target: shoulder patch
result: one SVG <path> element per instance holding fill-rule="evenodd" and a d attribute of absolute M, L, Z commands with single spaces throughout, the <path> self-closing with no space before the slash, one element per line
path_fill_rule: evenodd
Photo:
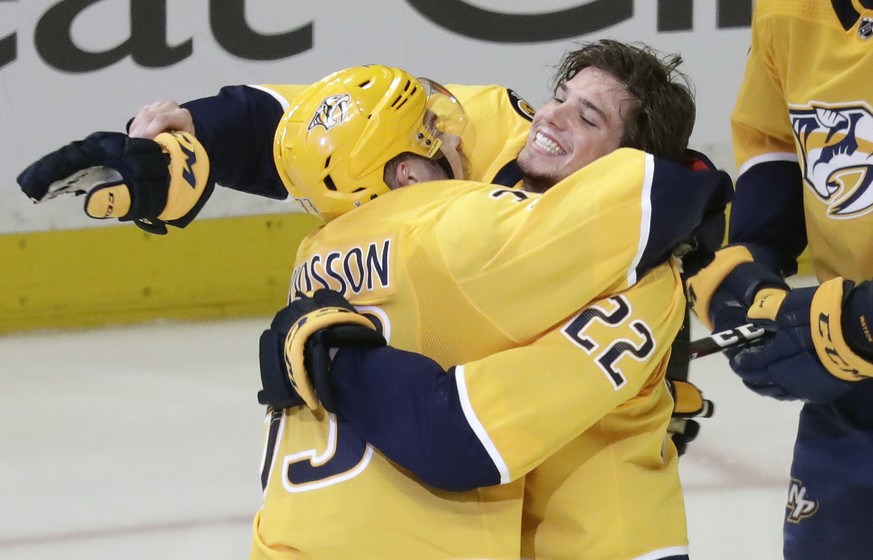
<path fill-rule="evenodd" d="M 509 96 L 510 103 L 517 113 L 528 121 L 532 121 L 535 113 L 534 107 L 512 89 L 507 88 L 507 92 Z"/>

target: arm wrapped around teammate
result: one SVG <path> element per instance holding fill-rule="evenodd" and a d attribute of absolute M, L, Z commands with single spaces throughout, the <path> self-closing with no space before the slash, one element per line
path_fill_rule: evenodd
<path fill-rule="evenodd" d="M 262 333 L 260 341 L 260 359 L 263 390 L 259 394 L 259 401 L 275 408 L 284 408 L 303 403 L 313 410 L 322 406 L 329 412 L 335 412 L 336 408 L 330 377 L 331 349 L 346 345 L 371 347 L 386 346 L 386 341 L 367 318 L 357 313 L 353 306 L 338 293 L 330 290 L 319 290 L 310 295 L 300 295 L 275 316 L 269 329 Z"/>
<path fill-rule="evenodd" d="M 798 288 L 786 293 L 762 290 L 748 316 L 752 322 L 775 333 L 759 343 L 738 352 L 731 360 L 732 367 L 743 379 L 744 383 L 757 392 L 779 399 L 800 399 L 816 402 L 833 400 L 850 390 L 853 382 L 873 377 L 873 339 L 869 327 L 870 316 L 873 312 L 873 286 L 869 281 L 857 285 L 838 277 L 816 287 Z"/>
<path fill-rule="evenodd" d="M 714 260 L 715 253 L 723 244 L 726 227 L 726 208 L 734 191 L 728 190 L 721 198 L 713 197 L 708 203 L 699 223 L 692 232 L 689 238 L 675 248 L 674 255 L 681 257 L 683 280 L 693 276 Z M 684 160 L 685 166 L 694 171 L 714 171 L 718 168 L 702 153 L 687 149 Z"/>
<path fill-rule="evenodd" d="M 24 170 L 17 179 L 22 190 L 35 202 L 42 202 L 63 194 L 85 195 L 85 213 L 94 219 L 116 218 L 122 221 L 132 221 L 149 233 L 166 234 L 166 224 L 182 228 L 193 220 L 214 189 L 208 156 L 204 148 L 194 136 L 183 132 L 160 133 L 154 140 L 135 138 L 117 132 L 96 132 L 82 140 L 73 142 L 39 159 Z"/>

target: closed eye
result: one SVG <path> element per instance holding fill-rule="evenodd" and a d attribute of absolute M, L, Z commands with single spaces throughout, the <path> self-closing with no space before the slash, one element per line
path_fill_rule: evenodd
<path fill-rule="evenodd" d="M 599 127 L 601 123 L 608 122 L 608 120 L 604 112 L 596 105 L 590 101 L 583 98 L 580 103 L 584 109 L 579 113 L 579 118 L 586 123 L 592 126 Z"/>

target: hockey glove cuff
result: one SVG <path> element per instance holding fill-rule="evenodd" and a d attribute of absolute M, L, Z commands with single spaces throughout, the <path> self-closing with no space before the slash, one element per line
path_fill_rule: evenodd
<path fill-rule="evenodd" d="M 310 409 L 315 410 L 321 405 L 329 412 L 335 412 L 336 408 L 330 379 L 331 353 L 333 349 L 348 345 L 367 346 L 371 347 L 387 345 L 384 337 L 377 332 L 372 322 L 358 313 L 339 293 L 328 290 L 318 290 L 311 296 L 302 296 L 294 300 L 276 315 L 269 330 L 261 336 L 261 373 L 264 390 L 259 395 L 259 402 L 280 408 L 285 403 L 294 403 L 296 394 Z M 281 359 L 275 358 L 275 340 L 281 340 Z"/>
<path fill-rule="evenodd" d="M 857 381 L 873 377 L 873 363 L 859 353 L 869 354 L 872 347 L 870 342 L 871 334 L 867 317 L 873 309 L 865 305 L 870 302 L 869 283 L 865 282 L 856 289 L 854 283 L 838 277 L 821 284 L 818 288 L 804 288 L 814 291 L 810 305 L 810 319 L 812 338 L 816 353 L 825 368 L 835 377 L 848 381 Z M 856 296 L 849 301 L 848 296 L 852 294 Z"/>
<path fill-rule="evenodd" d="M 714 260 L 697 274 L 688 280 L 688 291 L 690 303 L 695 314 L 710 331 L 722 331 L 742 325 L 746 322 L 745 316 L 760 289 L 770 287 L 787 290 L 787 285 L 780 276 L 765 266 L 757 262 L 749 248 L 741 245 L 733 245 L 717 251 Z"/>
<path fill-rule="evenodd" d="M 666 382 L 674 401 L 674 410 L 668 428 L 668 433 L 673 441 L 680 456 L 686 452 L 688 444 L 698 436 L 700 425 L 694 418 L 707 418 L 712 416 L 714 412 L 713 402 L 703 398 L 702 392 L 690 382 L 677 380 L 667 380 Z"/>
<path fill-rule="evenodd" d="M 714 406 L 712 402 L 703 398 L 702 392 L 693 384 L 687 381 L 673 380 L 666 380 L 674 401 L 673 418 L 694 418 L 696 417 L 707 418 L 712 416 L 714 412 Z"/>

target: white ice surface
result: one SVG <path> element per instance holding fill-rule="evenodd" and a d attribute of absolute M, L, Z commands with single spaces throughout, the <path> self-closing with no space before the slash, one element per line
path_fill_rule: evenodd
<path fill-rule="evenodd" d="M 259 468 L 262 440 L 262 410 L 255 397 L 258 385 L 257 339 L 268 318 L 190 324 L 167 323 L 82 331 L 25 333 L 0 338 L 0 560 L 28 558 L 159 560 L 237 560 L 248 557 L 251 520 L 260 503 Z M 681 463 L 689 517 L 692 560 L 773 560 L 781 557 L 781 526 L 798 405 L 763 399 L 744 389 L 719 354 L 694 361 L 691 377 L 716 404 L 716 416 L 702 421 L 702 432 Z M 700 326 L 694 324 L 694 337 L 704 334 Z"/>

